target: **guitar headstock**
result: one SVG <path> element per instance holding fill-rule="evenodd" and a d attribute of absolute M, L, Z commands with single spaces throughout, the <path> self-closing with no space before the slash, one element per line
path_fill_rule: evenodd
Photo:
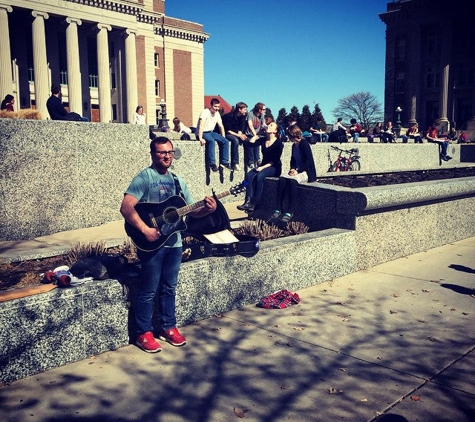
<path fill-rule="evenodd" d="M 229 189 L 230 194 L 236 196 L 246 191 L 246 187 L 247 183 L 245 182 L 243 182 L 239 184 L 234 186 Z"/>

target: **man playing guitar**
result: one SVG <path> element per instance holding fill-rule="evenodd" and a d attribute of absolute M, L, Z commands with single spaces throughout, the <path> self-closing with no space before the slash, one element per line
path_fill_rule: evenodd
<path fill-rule="evenodd" d="M 186 344 L 186 339 L 178 331 L 176 327 L 175 302 L 175 293 L 182 256 L 182 243 L 180 230 L 172 231 L 163 236 L 164 241 L 161 245 L 160 238 L 166 227 L 155 224 L 147 224 L 136 209 L 137 204 L 146 203 L 160 203 L 174 196 L 180 196 L 186 204 L 192 204 L 193 200 L 186 184 L 182 178 L 171 173 L 169 169 L 172 164 L 174 156 L 173 143 L 167 138 L 153 136 L 150 146 L 152 164 L 134 177 L 124 195 L 120 210 L 128 226 L 143 237 L 145 243 L 160 244 L 157 248 L 149 248 L 137 249 L 137 254 L 141 264 L 141 271 L 142 279 L 137 288 L 136 298 L 133 305 L 137 329 L 137 336 L 136 344 L 146 352 L 152 353 L 161 351 L 161 347 L 154 337 L 152 322 L 152 317 L 154 298 L 158 293 L 159 314 L 161 322 L 161 329 L 159 333 L 159 338 L 175 346 L 181 346 Z M 216 210 L 216 200 L 212 197 L 205 197 L 201 206 L 190 212 L 191 217 L 200 218 L 212 213 Z"/>

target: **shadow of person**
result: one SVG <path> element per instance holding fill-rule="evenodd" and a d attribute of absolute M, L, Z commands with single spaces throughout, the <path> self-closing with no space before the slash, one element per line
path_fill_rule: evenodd
<path fill-rule="evenodd" d="M 455 264 L 451 264 L 450 266 L 449 264 L 449 268 L 455 269 L 455 270 L 469 273 L 474 274 L 475 274 L 475 269 L 462 265 Z"/>
<path fill-rule="evenodd" d="M 452 290 L 457 293 L 468 295 L 475 295 L 475 289 L 472 289 L 457 285 L 444 283 L 440 285 L 441 287 L 446 288 Z"/>

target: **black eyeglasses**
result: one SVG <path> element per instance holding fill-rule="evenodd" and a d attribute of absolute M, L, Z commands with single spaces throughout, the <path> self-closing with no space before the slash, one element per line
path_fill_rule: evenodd
<path fill-rule="evenodd" d="M 153 151 L 157 154 L 161 156 L 166 156 L 168 155 L 173 156 L 175 155 L 175 151 L 173 150 L 169 151 Z"/>

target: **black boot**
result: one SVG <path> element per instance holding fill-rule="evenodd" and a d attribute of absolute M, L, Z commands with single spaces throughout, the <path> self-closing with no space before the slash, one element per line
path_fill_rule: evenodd
<path fill-rule="evenodd" d="M 243 205 L 239 205 L 238 204 L 237 209 L 243 211 L 248 211 L 250 205 L 250 201 L 248 198 Z"/>
<path fill-rule="evenodd" d="M 248 203 L 248 206 L 246 211 L 249 213 L 255 212 L 254 211 L 256 204 L 255 200 L 254 200 L 251 198 Z"/>

